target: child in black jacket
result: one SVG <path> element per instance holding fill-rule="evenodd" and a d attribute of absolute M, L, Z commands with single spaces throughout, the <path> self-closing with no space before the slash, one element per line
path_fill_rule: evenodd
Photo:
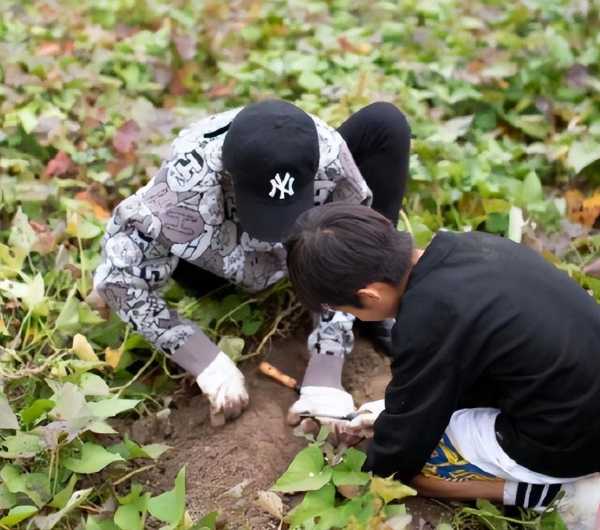
<path fill-rule="evenodd" d="M 532 250 L 502 238 L 479 233 L 438 233 L 424 252 L 414 248 L 410 234 L 397 231 L 387 219 L 367 208 L 345 204 L 330 204 L 307 211 L 298 220 L 287 244 L 289 275 L 300 299 L 312 310 L 327 308 L 348 312 L 365 321 L 397 318 L 392 334 L 393 348 L 392 377 L 383 403 L 367 403 L 353 425 L 358 429 L 374 428 L 365 468 L 383 476 L 393 474 L 429 495 L 450 498 L 483 498 L 540 509 L 549 504 L 561 488 L 568 492 L 563 501 L 563 511 L 571 512 L 573 529 L 595 528 L 600 491 L 600 434 L 600 309 L 591 296 Z"/>

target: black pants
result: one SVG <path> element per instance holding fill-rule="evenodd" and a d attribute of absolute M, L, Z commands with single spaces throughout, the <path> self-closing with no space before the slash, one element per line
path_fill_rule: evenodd
<path fill-rule="evenodd" d="M 365 107 L 351 116 L 340 126 L 338 130 L 346 142 L 362 175 L 373 194 L 373 208 L 397 225 L 400 209 L 408 178 L 411 133 L 409 125 L 403 113 L 391 103 L 377 102 Z"/>
<path fill-rule="evenodd" d="M 392 221 L 396 227 L 408 177 L 411 131 L 405 116 L 399 109 L 390 103 L 377 102 L 367 106 L 350 116 L 338 129 L 347 144 L 362 175 L 373 194 L 373 208 Z M 205 293 L 226 283 L 226 281 L 181 259 L 172 277 L 181 284 L 192 291 Z"/>

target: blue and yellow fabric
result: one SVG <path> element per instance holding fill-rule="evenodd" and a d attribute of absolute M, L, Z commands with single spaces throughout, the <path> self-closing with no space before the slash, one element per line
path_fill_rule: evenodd
<path fill-rule="evenodd" d="M 453 481 L 480 480 L 494 480 L 497 478 L 482 470 L 475 465 L 468 462 L 460 455 L 451 442 L 448 436 L 445 433 L 442 439 L 423 468 L 422 473 L 424 476 Z"/>

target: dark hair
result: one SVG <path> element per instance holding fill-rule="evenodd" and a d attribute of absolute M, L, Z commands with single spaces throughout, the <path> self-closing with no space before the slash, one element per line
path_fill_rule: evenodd
<path fill-rule="evenodd" d="M 369 207 L 342 203 L 332 203 L 310 209 L 299 216 L 286 242 L 289 277 L 301 302 L 313 311 L 321 311 L 324 305 L 336 306 L 345 305 L 362 307 L 356 292 L 372 282 L 383 282 L 394 285 L 399 285 L 410 267 L 413 247 L 412 237 L 409 233 L 396 230 L 389 220 Z"/>

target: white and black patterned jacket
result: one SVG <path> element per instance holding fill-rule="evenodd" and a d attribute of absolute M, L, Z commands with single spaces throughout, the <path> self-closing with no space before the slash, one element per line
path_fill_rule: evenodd
<path fill-rule="evenodd" d="M 253 239 L 240 229 L 231 178 L 222 166 L 221 152 L 228 125 L 241 108 L 204 118 L 182 131 L 172 145 L 170 156 L 150 182 L 119 204 L 108 223 L 103 244 L 103 261 L 95 273 L 94 286 L 116 313 L 193 375 L 198 375 L 219 350 L 196 325 L 180 317 L 160 296 L 158 290 L 171 276 L 180 258 L 251 291 L 259 291 L 273 284 L 286 275 L 286 255 L 282 243 L 267 243 Z M 342 201 L 371 205 L 372 195 L 340 134 L 317 118 L 313 116 L 319 136 L 320 162 L 315 181 L 315 205 L 332 201 Z M 344 357 L 353 347 L 352 316 L 340 313 L 321 316 L 318 326 L 308 339 L 309 349 L 314 352 Z"/>

